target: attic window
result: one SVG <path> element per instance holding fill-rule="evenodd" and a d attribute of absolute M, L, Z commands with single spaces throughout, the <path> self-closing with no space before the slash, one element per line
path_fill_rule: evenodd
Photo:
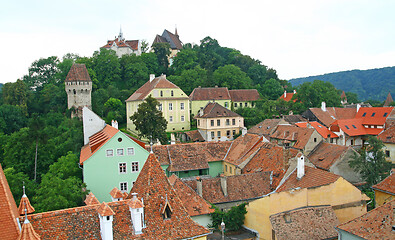
<path fill-rule="evenodd" d="M 363 113 L 362 117 L 365 117 L 366 116 L 366 112 L 364 113 Z"/>
<path fill-rule="evenodd" d="M 354 125 L 351 126 L 355 129 L 356 129 L 356 126 Z"/>
<path fill-rule="evenodd" d="M 345 126 L 347 129 L 351 129 L 346 125 Z"/>
<path fill-rule="evenodd" d="M 285 213 L 287 214 L 284 214 L 284 219 L 286 223 L 290 223 L 291 221 L 291 217 L 289 213 Z"/>
<path fill-rule="evenodd" d="M 163 217 L 163 219 L 170 219 L 171 217 L 172 212 L 168 204 L 167 203 L 164 211 L 162 215 Z"/>
<path fill-rule="evenodd" d="M 384 113 L 383 117 L 386 117 L 388 113 Z"/>
<path fill-rule="evenodd" d="M 376 116 L 375 115 L 375 112 L 373 112 L 371 116 L 372 117 Z"/>

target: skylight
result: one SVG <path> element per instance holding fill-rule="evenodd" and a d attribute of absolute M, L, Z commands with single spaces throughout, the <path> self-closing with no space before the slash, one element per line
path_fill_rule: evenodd
<path fill-rule="evenodd" d="M 372 117 L 376 116 L 375 115 L 375 112 L 373 112 L 371 116 Z"/>
<path fill-rule="evenodd" d="M 346 125 L 345 126 L 347 129 L 351 129 Z"/>
<path fill-rule="evenodd" d="M 351 125 L 354 126 L 352 127 L 356 129 L 356 126 L 355 125 Z"/>
<path fill-rule="evenodd" d="M 386 117 L 387 115 L 387 113 L 384 113 L 383 117 Z"/>
<path fill-rule="evenodd" d="M 366 112 L 364 112 L 362 116 L 363 117 L 367 116 L 366 115 Z"/>

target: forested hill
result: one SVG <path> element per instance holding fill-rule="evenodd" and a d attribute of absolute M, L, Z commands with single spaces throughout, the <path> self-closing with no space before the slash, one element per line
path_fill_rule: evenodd
<path fill-rule="evenodd" d="M 317 80 L 327 81 L 331 83 L 338 89 L 344 90 L 346 92 L 352 92 L 357 94 L 359 99 L 363 101 L 370 99 L 380 101 L 384 101 L 390 90 L 393 97 L 395 94 L 395 67 L 386 67 L 384 68 L 364 70 L 355 70 L 338 72 L 321 75 L 302 78 L 297 78 L 289 80 L 292 84 L 292 86 L 296 86 L 305 82 L 310 82 Z"/>
<path fill-rule="evenodd" d="M 3 86 L 2 82 L 1 84 L 0 82 L 0 91 Z"/>

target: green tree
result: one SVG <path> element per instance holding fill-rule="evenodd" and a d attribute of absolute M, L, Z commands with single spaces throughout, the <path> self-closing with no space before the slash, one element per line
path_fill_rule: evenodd
<path fill-rule="evenodd" d="M 321 102 L 326 102 L 327 107 L 336 107 L 340 106 L 340 95 L 335 87 L 331 83 L 318 80 L 314 80 L 314 82 L 306 82 L 298 86 L 297 91 L 296 98 L 304 104 L 306 108 L 317 107 L 321 107 Z"/>
<path fill-rule="evenodd" d="M 3 124 L 0 125 L 1 129 L 0 130 L 6 134 L 10 134 L 26 126 L 27 120 L 25 112 L 20 107 L 12 105 L 1 105 L 0 108 L 0 120 Z"/>
<path fill-rule="evenodd" d="M 219 228 L 222 221 L 225 223 L 226 230 L 233 231 L 237 231 L 241 228 L 244 223 L 245 215 L 247 212 L 246 207 L 245 207 L 247 203 L 242 203 L 242 204 L 232 207 L 229 211 L 225 212 L 219 210 L 217 207 L 213 206 L 215 210 L 214 212 L 210 214 L 212 219 L 212 223 L 210 227 Z"/>
<path fill-rule="evenodd" d="M 349 104 L 354 103 L 358 103 L 360 102 L 358 98 L 358 95 L 356 93 L 350 92 L 345 92 L 347 99 L 347 103 Z"/>
<path fill-rule="evenodd" d="M 251 88 L 252 86 L 252 80 L 248 77 L 246 73 L 244 72 L 238 67 L 234 65 L 230 64 L 231 65 L 226 65 L 222 67 L 219 67 L 213 74 L 214 85 L 215 85 L 223 87 L 227 87 L 230 89 L 244 89 Z"/>
<path fill-rule="evenodd" d="M 173 74 L 179 75 L 185 70 L 187 70 L 195 68 L 198 64 L 198 62 L 197 51 L 193 49 L 189 48 L 180 51 L 177 55 L 173 60 L 173 64 L 171 65 L 170 69 Z"/>
<path fill-rule="evenodd" d="M 43 176 L 36 195 L 33 199 L 37 212 L 42 212 L 74 207 L 81 206 L 83 202 L 84 197 L 87 193 L 86 186 L 82 181 L 82 172 L 78 165 L 79 160 L 76 154 L 68 152 L 66 156 L 61 157 L 54 163 L 50 166 L 49 171 L 45 174 Z"/>
<path fill-rule="evenodd" d="M 18 79 L 15 83 L 7 83 L 3 85 L 2 92 L 3 104 L 18 106 L 25 112 L 23 113 L 27 113 L 27 90 L 26 86 L 23 81 Z"/>
<path fill-rule="evenodd" d="M 101 48 L 99 53 L 97 50 L 93 55 L 93 68 L 96 74 L 98 81 L 98 88 L 105 88 L 112 84 L 116 85 L 120 83 L 121 79 L 121 72 L 120 63 L 115 51 L 105 49 Z"/>
<path fill-rule="evenodd" d="M 199 66 L 194 67 L 196 68 L 191 69 L 183 70 L 180 76 L 173 75 L 168 77 L 168 81 L 169 80 L 178 86 L 188 95 L 193 91 L 193 89 L 199 86 L 206 86 L 207 84 L 207 71 Z"/>
<path fill-rule="evenodd" d="M 60 81 L 60 79 L 57 79 L 58 69 L 57 65 L 59 64 L 59 60 L 56 56 L 52 56 L 47 58 L 42 58 L 38 60 L 34 61 L 29 69 L 29 75 L 24 76 L 23 80 L 28 87 L 33 88 L 38 92 L 48 83 L 56 83 Z"/>
<path fill-rule="evenodd" d="M 146 53 L 149 49 L 149 43 L 144 39 L 142 40 L 141 41 L 141 51 L 142 53 Z"/>
<path fill-rule="evenodd" d="M 107 114 L 106 121 L 107 122 L 111 122 L 111 120 L 117 120 L 119 123 L 123 118 L 124 120 L 124 114 L 122 114 L 124 107 L 121 101 L 121 100 L 114 98 L 109 98 L 105 104 L 104 105 Z"/>
<path fill-rule="evenodd" d="M 276 100 L 280 97 L 283 92 L 283 88 L 282 88 L 280 83 L 276 80 L 272 78 L 272 79 L 267 80 L 262 86 L 262 87 L 259 92 L 265 97 L 266 97 L 270 100 Z"/>
<path fill-rule="evenodd" d="M 368 141 L 369 145 L 365 149 L 363 148 L 359 151 L 359 155 L 355 154 L 353 158 L 349 163 L 350 167 L 360 173 L 363 178 L 367 183 L 369 187 L 383 180 L 387 176 L 388 176 L 391 169 L 392 165 L 391 163 L 386 161 L 385 156 L 383 149 L 384 145 L 381 140 L 374 136 L 369 136 Z"/>
<path fill-rule="evenodd" d="M 169 62 L 168 58 L 170 55 L 170 47 L 169 43 L 155 43 L 152 45 L 152 49 L 153 49 L 156 56 L 157 56 L 157 60 L 161 70 L 162 70 L 163 73 L 167 73 L 168 65 L 169 67 Z"/>
<path fill-rule="evenodd" d="M 164 118 L 161 111 L 157 109 L 159 108 L 159 102 L 150 95 L 139 105 L 137 112 L 134 113 L 130 118 L 135 126 L 137 131 L 139 131 L 139 136 L 144 138 L 151 139 L 154 141 L 157 139 L 163 144 L 167 143 L 167 136 L 166 134 L 167 122 Z"/>
<path fill-rule="evenodd" d="M 28 175 L 22 172 L 18 172 L 13 168 L 7 168 L 3 170 L 6 177 L 12 193 L 18 207 L 21 198 L 23 194 L 23 186 L 25 186 L 25 192 L 30 199 L 34 196 L 38 185 L 29 179 Z"/>

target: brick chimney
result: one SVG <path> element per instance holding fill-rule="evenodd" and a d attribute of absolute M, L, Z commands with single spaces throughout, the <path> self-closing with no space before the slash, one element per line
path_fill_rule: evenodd
<path fill-rule="evenodd" d="M 226 176 L 223 174 L 221 174 L 220 177 L 221 188 L 225 197 L 228 196 L 227 187 L 227 183 Z"/>

